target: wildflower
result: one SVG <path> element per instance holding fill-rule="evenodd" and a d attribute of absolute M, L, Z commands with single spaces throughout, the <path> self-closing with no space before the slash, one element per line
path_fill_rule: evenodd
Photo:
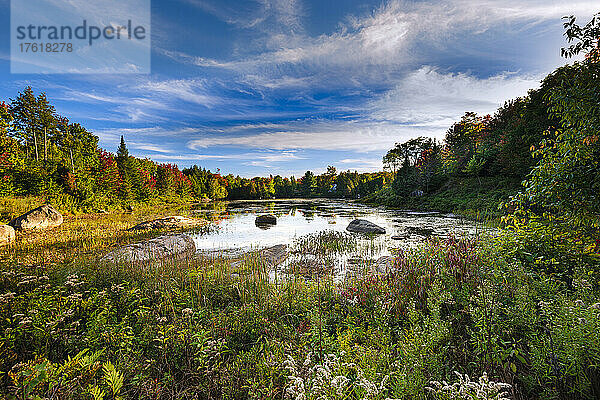
<path fill-rule="evenodd" d="M 288 370 L 292 375 L 295 375 L 297 373 L 296 368 L 295 362 L 292 356 L 291 355 L 287 355 L 287 357 L 283 364 L 284 369 Z"/>
<path fill-rule="evenodd" d="M 333 387 L 336 389 L 336 394 L 337 392 L 338 396 L 343 396 L 343 391 L 346 387 L 350 381 L 348 378 L 342 375 L 341 375 L 334 377 L 331 382 Z"/>
<path fill-rule="evenodd" d="M 15 293 L 9 292 L 8 292 L 1 295 L 0 296 L 0 303 L 4 303 L 14 299 Z"/>
<path fill-rule="evenodd" d="M 509 400 L 508 391 L 512 386 L 506 383 L 490 381 L 485 371 L 477 381 L 471 381 L 467 374 L 463 375 L 455 371 L 455 373 L 458 377 L 459 381 L 451 385 L 444 381 L 431 381 L 430 386 L 424 388 L 433 394 L 435 398 L 477 399 L 488 400 Z"/>
<path fill-rule="evenodd" d="M 306 367 L 310 365 L 312 361 L 311 358 L 311 353 L 309 353 L 308 352 L 307 357 L 304 362 L 303 364 L 305 368 Z"/>
<path fill-rule="evenodd" d="M 592 287 L 592 285 L 585 279 L 578 279 L 573 282 L 573 283 L 576 288 L 583 289 L 591 289 Z"/>
<path fill-rule="evenodd" d="M 75 288 L 83 284 L 85 282 L 80 281 L 79 277 L 77 274 L 73 274 L 68 276 L 66 282 L 65 281 L 65 286 L 68 287 Z"/>

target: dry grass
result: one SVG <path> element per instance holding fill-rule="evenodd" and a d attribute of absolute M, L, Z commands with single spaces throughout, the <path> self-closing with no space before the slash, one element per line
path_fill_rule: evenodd
<path fill-rule="evenodd" d="M 153 237 L 163 233 L 159 230 L 131 232 L 127 229 L 141 222 L 170 215 L 186 215 L 190 213 L 189 207 L 155 206 L 140 208 L 131 213 L 116 212 L 106 214 L 102 213 L 75 215 L 64 215 L 64 221 L 62 225 L 53 229 L 38 231 L 17 231 L 17 239 L 14 245 L 0 249 L 0 259 L 4 262 L 14 262 L 30 266 L 37 265 L 49 265 L 57 263 L 85 262 L 95 260 L 110 249 L 119 246 Z M 4 215 L 17 216 L 41 204 L 40 199 L 29 198 L 27 199 L 4 199 L 5 204 L 10 204 L 5 210 Z"/>

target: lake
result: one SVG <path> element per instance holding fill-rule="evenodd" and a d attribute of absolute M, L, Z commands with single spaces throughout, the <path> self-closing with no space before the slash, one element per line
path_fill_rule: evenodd
<path fill-rule="evenodd" d="M 384 262 L 398 251 L 413 248 L 429 237 L 474 236 L 480 228 L 474 221 L 451 214 L 390 209 L 382 207 L 373 207 L 344 200 L 314 199 L 301 200 L 238 201 L 205 205 L 193 212 L 214 222 L 209 230 L 194 235 L 194 240 L 199 253 L 216 254 L 234 257 L 245 252 L 278 245 L 288 245 L 291 250 L 290 255 L 276 270 L 289 270 L 300 265 L 309 266 L 317 262 L 327 264 L 339 280 L 346 275 L 350 266 L 368 263 Z M 348 224 L 356 218 L 366 219 L 386 229 L 386 233 L 379 235 L 352 234 L 346 231 Z M 316 256 L 314 242 L 319 241 L 350 241 L 351 245 L 344 246 L 344 251 L 331 251 L 325 261 L 322 254 Z M 273 213 L 277 218 L 277 225 L 258 227 L 255 223 L 256 216 Z"/>

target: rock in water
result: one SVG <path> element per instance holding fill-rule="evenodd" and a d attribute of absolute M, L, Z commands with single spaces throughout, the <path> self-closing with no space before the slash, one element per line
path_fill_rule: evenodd
<path fill-rule="evenodd" d="M 346 229 L 351 232 L 362 233 L 367 233 L 382 234 L 387 233 L 385 229 L 369 221 L 362 219 L 355 219 L 350 223 Z"/>
<path fill-rule="evenodd" d="M 49 205 L 43 205 L 18 217 L 9 222 L 9 225 L 16 229 L 24 230 L 53 228 L 59 226 L 63 223 L 63 216 L 55 209 Z"/>
<path fill-rule="evenodd" d="M 181 216 L 170 216 L 150 221 L 143 222 L 129 229 L 131 231 L 135 230 L 158 229 L 178 229 L 191 228 L 205 226 L 209 222 L 202 219 L 194 219 Z"/>
<path fill-rule="evenodd" d="M 16 236 L 15 231 L 13 227 L 8 225 L 0 225 L 0 246 L 10 244 L 15 241 Z"/>
<path fill-rule="evenodd" d="M 264 214 L 266 215 L 261 215 L 257 217 L 256 216 L 255 223 L 257 225 L 276 225 L 277 223 L 277 219 L 275 215 L 269 214 Z"/>
<path fill-rule="evenodd" d="M 194 241 L 189 235 L 165 235 L 143 242 L 126 245 L 107 254 L 99 261 L 114 263 L 133 263 L 135 264 L 153 262 L 160 262 L 166 259 L 181 259 L 194 256 L 196 249 Z"/>

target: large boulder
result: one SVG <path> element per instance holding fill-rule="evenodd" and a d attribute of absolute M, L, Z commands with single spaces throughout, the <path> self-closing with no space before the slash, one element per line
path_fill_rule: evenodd
<path fill-rule="evenodd" d="M 0 246 L 10 244 L 15 241 L 16 236 L 14 228 L 8 225 L 0 225 Z"/>
<path fill-rule="evenodd" d="M 9 222 L 9 225 L 18 230 L 27 230 L 53 228 L 59 226 L 63 223 L 63 216 L 55 209 L 49 205 L 43 205 L 18 217 Z"/>
<path fill-rule="evenodd" d="M 129 229 L 131 231 L 137 230 L 158 229 L 181 229 L 201 227 L 207 225 L 208 221 L 201 219 L 194 219 L 181 216 L 169 216 L 167 217 L 161 218 L 150 221 L 143 222 Z"/>
<path fill-rule="evenodd" d="M 387 233 L 385 229 L 369 221 L 362 219 L 355 219 L 350 223 L 346 229 L 351 232 L 360 233 L 365 233 L 382 234 Z"/>
<path fill-rule="evenodd" d="M 257 217 L 256 216 L 255 223 L 257 226 L 266 225 L 276 225 L 277 223 L 277 219 L 275 215 L 269 214 L 264 214 L 266 215 L 261 215 Z"/>
<path fill-rule="evenodd" d="M 267 267 L 274 267 L 284 262 L 289 257 L 289 249 L 287 245 L 283 244 L 279 244 L 256 251 L 243 254 L 238 254 L 233 257 L 239 258 L 230 263 L 230 267 L 237 268 L 242 266 L 245 264 L 254 262 L 254 256 L 256 256 L 262 260 Z"/>
<path fill-rule="evenodd" d="M 112 251 L 100 259 L 101 262 L 118 263 L 132 263 L 136 264 L 154 262 L 160 262 L 167 260 L 191 258 L 195 255 L 196 249 L 193 239 L 187 235 L 182 234 L 178 235 L 165 235 L 142 242 L 127 245 Z"/>

